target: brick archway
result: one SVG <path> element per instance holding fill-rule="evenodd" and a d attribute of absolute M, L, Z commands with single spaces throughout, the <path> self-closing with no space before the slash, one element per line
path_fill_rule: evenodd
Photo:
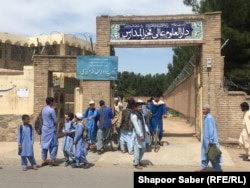
<path fill-rule="evenodd" d="M 201 105 L 209 102 L 213 108 L 213 114 L 217 114 L 217 106 L 219 98 L 217 97 L 220 93 L 220 89 L 224 73 L 223 66 L 224 68 L 223 59 L 220 54 L 221 42 L 221 12 L 210 12 L 212 13 L 198 14 L 174 15 L 148 16 L 110 16 L 104 15 L 96 18 L 96 29 L 97 33 L 96 48 L 96 56 L 111 56 L 113 47 L 128 48 L 132 47 L 143 48 L 187 46 L 200 46 L 200 58 L 197 64 L 194 84 L 195 88 L 194 99 L 190 105 L 190 101 L 182 101 L 182 105 L 194 106 L 189 110 L 193 110 L 195 114 L 195 121 L 198 137 L 201 133 L 202 121 Z M 76 57 L 68 56 L 37 56 L 34 60 L 34 94 L 35 98 L 34 105 L 34 116 L 37 116 L 41 108 L 45 103 L 45 99 L 49 93 L 50 81 L 52 76 L 51 72 L 76 72 Z M 84 109 L 89 100 L 95 100 L 97 104 L 100 99 L 105 100 L 106 104 L 111 105 L 113 96 L 113 86 L 112 81 L 81 81 L 80 86 L 82 89 L 79 101 L 79 110 Z M 212 63 L 212 67 L 209 72 L 208 78 L 207 61 L 209 58 Z M 155 31 L 145 30 L 149 25 L 156 29 Z M 176 30 L 167 30 L 168 25 L 172 25 Z M 173 109 L 179 109 L 178 105 L 172 104 Z M 187 31 L 193 31 L 191 35 Z M 136 30 L 132 31 L 133 27 Z M 162 38 L 158 36 L 161 34 Z M 142 31 L 144 29 L 144 34 Z"/>
<path fill-rule="evenodd" d="M 111 56 L 113 47 L 124 47 L 128 48 L 133 47 L 146 47 L 150 48 L 157 47 L 195 46 L 200 46 L 200 59 L 196 67 L 194 100 L 192 105 L 194 108 L 196 129 L 196 133 L 199 138 L 201 136 L 202 122 L 202 117 L 201 106 L 206 103 L 210 103 L 213 108 L 213 113 L 217 114 L 216 103 L 218 105 L 216 95 L 220 92 L 219 89 L 224 76 L 223 63 L 223 59 L 220 54 L 221 42 L 221 12 L 210 12 L 212 13 L 198 14 L 174 15 L 146 16 L 112 16 L 104 15 L 96 18 L 96 33 L 97 31 L 96 55 L 103 56 Z M 212 67 L 209 71 L 209 77 L 206 75 L 208 74 L 207 63 L 210 59 L 212 63 Z M 191 26 L 193 30 L 192 35 L 188 35 L 185 31 Z M 171 25 L 175 25 L 175 26 L 172 32 L 167 29 Z M 190 106 L 190 101 L 185 103 Z M 110 95 L 111 91 L 107 91 L 108 95 Z M 188 37 L 180 36 L 187 34 Z M 159 37 L 161 33 L 164 37 Z M 186 28 L 182 26 L 186 24 Z"/>

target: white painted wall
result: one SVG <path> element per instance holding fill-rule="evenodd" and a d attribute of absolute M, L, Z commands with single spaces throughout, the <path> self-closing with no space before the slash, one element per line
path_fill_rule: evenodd
<path fill-rule="evenodd" d="M 0 114 L 13 114 L 17 115 L 28 114 L 33 114 L 34 96 L 34 70 L 33 66 L 24 66 L 24 71 L 18 71 L 24 73 L 20 75 L 15 75 L 11 74 L 11 71 L 8 75 L 8 70 L 4 69 L 6 70 L 6 74 L 0 76 Z M 7 91 L 5 91 L 9 89 L 11 90 Z M 14 70 L 9 70 L 12 71 Z"/>

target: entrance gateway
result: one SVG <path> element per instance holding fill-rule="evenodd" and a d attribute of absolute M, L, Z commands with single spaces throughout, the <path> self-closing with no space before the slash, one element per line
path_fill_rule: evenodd
<path fill-rule="evenodd" d="M 213 114 L 217 114 L 216 103 L 217 105 L 217 97 L 223 79 L 224 71 L 223 69 L 224 63 L 223 57 L 221 57 L 221 12 L 210 12 L 212 13 L 198 14 L 147 16 L 113 16 L 103 15 L 96 18 L 96 30 L 97 34 L 96 49 L 96 55 L 105 56 L 111 55 L 113 48 L 143 48 L 166 47 L 191 46 L 200 46 L 200 51 L 199 56 L 196 61 L 196 66 L 194 70 L 194 84 L 193 82 L 194 91 L 192 95 L 193 100 L 185 101 L 181 101 L 180 106 L 187 105 L 194 114 L 196 129 L 196 136 L 201 137 L 203 119 L 202 112 L 202 105 L 209 103 L 212 107 Z M 178 105 L 173 96 L 169 97 L 163 98 L 169 108 L 173 108 L 178 111 Z M 105 95 L 105 100 L 110 101 L 112 91 L 108 91 Z M 109 89 L 112 89 L 111 84 Z"/>
<path fill-rule="evenodd" d="M 196 129 L 196 135 L 200 138 L 202 125 L 202 115 L 201 106 L 209 102 L 213 108 L 213 114 L 217 114 L 217 108 L 219 92 L 224 73 L 223 67 L 223 58 L 220 54 L 221 42 L 221 12 L 210 12 L 212 13 L 198 14 L 147 16 L 113 16 L 103 15 L 96 18 L 96 45 L 95 52 L 96 56 L 113 56 L 113 48 L 142 48 L 192 46 L 198 46 L 200 50 L 199 56 L 196 61 L 196 66 L 193 73 L 194 77 L 192 85 L 194 91 L 189 93 L 191 100 L 182 99 L 181 104 L 179 99 L 176 98 L 180 93 L 170 96 L 163 97 L 168 107 L 178 111 L 184 106 L 190 108 L 187 110 L 194 114 Z M 76 56 L 37 56 L 34 60 L 34 94 L 35 98 L 34 105 L 34 118 L 38 115 L 45 102 L 45 97 L 55 91 L 51 91 L 52 72 L 76 72 Z M 75 96 L 75 111 L 80 112 L 88 106 L 88 101 L 93 100 L 98 104 L 99 100 L 103 99 L 107 105 L 112 105 L 113 101 L 113 95 L 114 91 L 113 80 L 80 80 L 80 87 L 76 89 Z M 211 66 L 208 73 L 208 64 Z"/>

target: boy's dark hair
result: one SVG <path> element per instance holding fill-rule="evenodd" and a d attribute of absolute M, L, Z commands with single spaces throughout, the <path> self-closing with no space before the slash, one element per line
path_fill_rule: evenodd
<path fill-rule="evenodd" d="M 246 102 L 244 102 L 240 104 L 242 111 L 246 111 L 249 110 L 249 104 Z"/>
<path fill-rule="evenodd" d="M 130 96 L 127 100 L 127 108 L 129 109 L 133 109 L 134 107 L 135 101 L 134 97 Z"/>
<path fill-rule="evenodd" d="M 31 125 L 29 123 L 28 126 L 30 129 L 30 137 L 32 141 L 32 135 L 33 133 L 32 132 L 33 130 Z M 22 135 L 23 127 L 24 126 L 20 125 L 20 142 L 21 144 Z M 30 118 L 29 115 L 25 114 L 22 115 L 22 119 L 24 122 L 25 119 Z"/>
<path fill-rule="evenodd" d="M 68 115 L 71 121 L 72 119 L 73 121 L 74 115 L 74 114 L 70 112 L 67 112 L 66 115 Z"/>
<path fill-rule="evenodd" d="M 52 97 L 47 97 L 46 100 L 46 104 L 48 105 L 52 103 L 50 102 L 54 102 L 54 98 Z"/>
<path fill-rule="evenodd" d="M 28 118 L 30 118 L 29 115 L 25 114 L 23 116 L 22 114 L 22 119 L 23 121 Z"/>
<path fill-rule="evenodd" d="M 153 96 L 160 98 L 161 96 L 162 95 L 158 93 Z"/>
<path fill-rule="evenodd" d="M 100 106 L 106 105 L 105 104 L 104 100 L 100 100 L 99 103 Z"/>
<path fill-rule="evenodd" d="M 144 103 L 137 102 L 135 103 L 134 104 L 135 109 L 136 107 L 144 105 L 142 104 Z"/>

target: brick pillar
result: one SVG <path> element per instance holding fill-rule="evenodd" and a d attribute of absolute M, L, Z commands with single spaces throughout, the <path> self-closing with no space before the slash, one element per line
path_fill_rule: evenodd
<path fill-rule="evenodd" d="M 203 91 L 202 100 L 203 105 L 207 103 L 211 104 L 211 113 L 215 115 L 216 119 L 217 109 L 216 104 L 218 104 L 217 99 L 217 95 L 220 89 L 224 72 L 222 68 L 224 66 L 222 62 L 221 53 L 221 13 L 215 14 L 207 13 L 203 22 L 204 26 L 204 39 L 205 43 L 202 45 L 201 60 L 200 65 L 201 63 L 201 78 L 203 87 Z M 207 68 L 207 62 L 211 60 L 211 68 Z"/>

